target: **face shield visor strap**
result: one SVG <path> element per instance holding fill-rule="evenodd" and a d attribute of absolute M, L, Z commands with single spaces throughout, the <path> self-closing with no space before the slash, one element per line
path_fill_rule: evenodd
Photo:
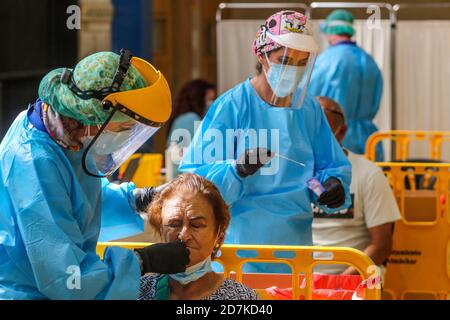
<path fill-rule="evenodd" d="M 83 100 L 88 100 L 94 98 L 101 101 L 109 95 L 116 92 L 119 92 L 127 72 L 131 65 L 132 54 L 131 51 L 125 49 L 121 49 L 120 54 L 120 58 L 118 67 L 112 83 L 110 87 L 106 87 L 99 90 L 81 90 L 76 84 L 73 78 L 73 71 L 67 68 L 65 68 L 60 77 L 61 83 L 66 84 L 71 91 L 78 97 Z"/>
<path fill-rule="evenodd" d="M 104 131 L 104 130 L 108 125 L 111 120 L 117 111 L 118 110 L 114 109 L 113 110 L 110 115 L 105 122 L 100 128 L 93 139 L 90 142 L 83 152 L 82 161 L 82 166 L 85 173 L 92 177 L 101 178 L 107 177 L 107 175 L 99 175 L 97 171 L 97 173 L 93 173 L 88 169 L 87 160 L 88 162 L 87 156 L 89 152 L 94 145 L 97 140 Z"/>

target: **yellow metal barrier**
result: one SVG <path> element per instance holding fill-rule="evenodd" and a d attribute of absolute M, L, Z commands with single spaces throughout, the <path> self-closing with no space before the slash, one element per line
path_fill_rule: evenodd
<path fill-rule="evenodd" d="M 126 171 L 130 164 L 131 165 L 136 166 L 133 172 L 132 177 L 128 180 L 135 183 L 138 188 L 153 186 L 157 186 L 161 185 L 161 171 L 163 159 L 161 154 L 142 154 L 136 153 L 129 158 L 119 169 L 119 177 L 121 178 L 128 171 Z M 134 163 L 131 161 L 139 161 Z"/>
<path fill-rule="evenodd" d="M 393 160 L 398 160 L 402 161 L 407 160 L 411 141 L 428 141 L 430 146 L 429 153 L 429 159 L 436 160 L 441 160 L 441 148 L 443 142 L 450 142 L 450 132 L 438 131 L 419 131 L 397 130 L 392 130 L 390 131 L 380 131 L 376 132 L 369 137 L 366 143 L 366 158 L 372 161 L 375 161 L 376 151 L 376 145 L 383 140 L 389 139 L 395 143 L 395 154 L 396 158 Z"/>
<path fill-rule="evenodd" d="M 358 250 L 350 248 L 326 247 L 298 246 L 228 245 L 223 245 L 221 249 L 221 255 L 214 260 L 224 265 L 224 276 L 228 277 L 235 273 L 235 279 L 240 282 L 247 284 L 258 292 L 262 298 L 271 298 L 265 292 L 264 288 L 275 285 L 280 286 L 286 285 L 285 276 L 277 274 L 243 274 L 242 269 L 243 265 L 250 262 L 265 263 L 280 263 L 288 265 L 292 271 L 292 275 L 287 275 L 290 279 L 289 283 L 292 288 L 293 294 L 293 299 L 305 298 L 310 300 L 312 297 L 312 275 L 313 267 L 317 264 L 347 264 L 352 266 L 359 271 L 363 280 L 372 280 L 377 276 L 371 266 L 375 265 L 368 256 Z M 112 243 L 98 243 L 97 248 L 97 253 L 102 257 L 106 247 L 113 246 L 118 246 L 130 249 L 138 248 L 150 245 L 147 243 L 110 242 Z M 369 300 L 380 300 L 380 289 L 375 286 L 370 286 L 364 289 L 364 299 Z M 332 255 L 329 260 L 317 259 L 312 256 L 317 252 L 325 252 Z M 251 258 L 247 258 L 239 257 L 239 252 L 248 251 L 257 252 L 257 257 Z M 300 281 L 302 275 L 306 278 L 306 286 L 302 287 Z M 285 258 L 288 254 L 290 258 Z M 261 287 L 262 283 L 266 284 Z"/>
<path fill-rule="evenodd" d="M 446 299 L 450 293 L 450 199 L 450 164 L 424 163 L 377 163 L 388 178 L 401 211 L 402 219 L 395 224 L 392 253 L 388 261 L 383 297 L 394 299 Z"/>

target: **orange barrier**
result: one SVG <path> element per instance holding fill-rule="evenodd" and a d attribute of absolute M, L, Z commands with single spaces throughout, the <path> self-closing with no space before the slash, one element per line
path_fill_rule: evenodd
<path fill-rule="evenodd" d="M 161 185 L 161 170 L 162 166 L 163 158 L 161 154 L 140 153 L 136 153 L 131 156 L 119 169 L 119 180 L 133 181 L 138 188 L 144 187 L 157 186 Z"/>
<path fill-rule="evenodd" d="M 395 224 L 392 253 L 388 260 L 383 297 L 387 299 L 447 299 L 450 294 L 450 195 L 450 164 L 422 163 L 377 163 L 383 170 L 391 185 L 403 218 Z"/>
<path fill-rule="evenodd" d="M 419 131 L 397 130 L 392 130 L 390 131 L 380 131 L 376 132 L 369 137 L 366 143 L 366 158 L 374 162 L 376 158 L 376 145 L 384 140 L 391 140 L 395 146 L 395 161 L 403 161 L 408 159 L 410 143 L 413 141 L 428 141 L 429 145 L 429 159 L 434 160 L 441 160 L 441 150 L 443 142 L 450 142 L 450 132 L 432 131 Z"/>
<path fill-rule="evenodd" d="M 218 262 L 224 267 L 224 276 L 231 277 L 251 287 L 257 291 L 262 299 L 270 299 L 271 297 L 266 293 L 265 289 L 272 286 L 285 287 L 292 287 L 293 299 L 305 298 L 311 300 L 312 298 L 312 275 L 313 267 L 317 264 L 347 264 L 352 266 L 359 271 L 362 279 L 369 283 L 373 281 L 378 275 L 374 267 L 373 261 L 366 255 L 360 251 L 352 248 L 295 246 L 266 246 L 236 245 L 223 245 L 220 251 L 222 255 L 214 260 Z M 243 265 L 250 262 L 263 263 L 280 263 L 288 265 L 291 269 L 293 273 L 287 275 L 275 274 L 246 274 L 242 272 Z M 149 245 L 149 243 L 112 242 L 108 243 L 98 243 L 97 248 L 97 253 L 102 256 L 107 246 L 118 246 L 131 249 L 143 247 Z M 369 286 L 364 289 L 364 299 L 369 300 L 376 300 L 380 299 L 380 289 L 377 285 Z M 325 259 L 317 259 L 312 256 L 317 252 L 327 253 L 332 256 Z M 250 258 L 245 258 L 238 256 L 245 251 L 255 252 L 257 256 Z M 306 278 L 305 285 L 302 286 L 301 279 Z"/>

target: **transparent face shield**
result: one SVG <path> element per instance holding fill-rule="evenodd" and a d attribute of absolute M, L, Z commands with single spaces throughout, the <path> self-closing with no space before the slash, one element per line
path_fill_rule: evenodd
<path fill-rule="evenodd" d="M 287 47 L 283 47 L 279 49 L 265 54 L 265 58 L 267 63 L 267 69 L 263 68 L 268 82 L 271 88 L 273 93 L 269 103 L 274 106 L 281 107 L 301 108 L 306 94 L 317 54 L 293 49 Z"/>
<path fill-rule="evenodd" d="M 86 172 L 93 176 L 100 177 L 104 177 L 108 176 L 114 172 L 152 136 L 160 127 L 148 125 L 135 120 L 122 112 L 114 110 L 108 120 L 100 128 L 93 138 L 85 140 L 85 150 L 83 156 L 83 167 Z"/>
<path fill-rule="evenodd" d="M 91 176 L 103 178 L 110 175 L 116 170 L 135 152 L 170 118 L 172 107 L 170 89 L 166 80 L 162 74 L 147 61 L 133 56 L 129 50 L 123 49 L 120 52 L 119 64 L 111 86 L 95 90 L 80 90 L 73 78 L 71 69 L 65 69 L 61 76 L 61 81 L 76 95 L 82 100 L 95 99 L 102 101 L 103 109 L 111 112 L 107 120 L 100 127 L 87 126 L 86 135 L 83 139 L 83 148 L 82 165 L 85 172 Z M 146 81 L 147 87 L 125 91 L 120 91 L 121 86 L 131 65 L 135 68 Z"/>

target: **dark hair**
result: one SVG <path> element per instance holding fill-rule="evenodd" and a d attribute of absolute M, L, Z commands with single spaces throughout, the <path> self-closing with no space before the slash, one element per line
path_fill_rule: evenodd
<path fill-rule="evenodd" d="M 258 61 L 257 60 L 256 67 L 257 75 L 260 75 L 262 73 L 263 69 L 263 68 L 262 64 Z"/>
<path fill-rule="evenodd" d="M 172 117 L 169 121 L 169 130 L 172 125 L 174 119 L 181 115 L 189 112 L 193 112 L 202 117 L 205 109 L 205 96 L 207 91 L 211 89 L 215 90 L 216 86 L 208 81 L 201 79 L 197 79 L 189 82 L 184 85 L 181 89 L 176 98 L 174 102 Z"/>
<path fill-rule="evenodd" d="M 225 234 L 231 219 L 229 208 L 215 185 L 208 180 L 198 175 L 186 173 L 187 174 L 181 174 L 159 193 L 155 197 L 148 209 L 149 221 L 152 226 L 161 234 L 162 219 L 161 215 L 163 206 L 165 201 L 175 195 L 183 189 L 187 190 L 192 193 L 196 193 L 203 197 L 211 206 L 213 210 L 215 221 L 216 231 Z M 222 243 L 220 241 L 212 254 L 212 258 L 214 258 Z"/>

